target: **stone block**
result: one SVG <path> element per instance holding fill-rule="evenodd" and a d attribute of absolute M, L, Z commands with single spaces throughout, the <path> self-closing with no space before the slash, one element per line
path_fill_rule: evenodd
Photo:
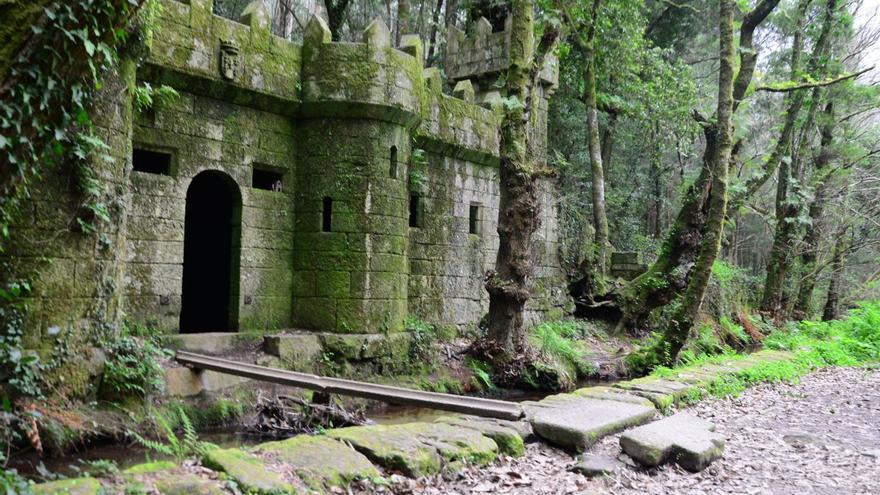
<path fill-rule="evenodd" d="M 536 434 L 553 444 L 574 451 L 583 451 L 604 436 L 618 432 L 635 425 L 643 424 L 651 420 L 656 412 L 654 408 L 641 404 L 587 398 L 566 394 L 561 394 L 549 397 L 537 403 L 525 403 L 524 407 L 528 418 Z"/>
<path fill-rule="evenodd" d="M 209 468 L 224 472 L 236 481 L 239 486 L 248 492 L 261 493 L 299 493 L 284 478 L 280 473 L 270 470 L 262 460 L 255 456 L 238 449 L 214 449 L 207 452 L 203 459 L 203 464 Z"/>
<path fill-rule="evenodd" d="M 331 487 L 345 487 L 352 481 L 359 479 L 371 479 L 381 474 L 364 455 L 339 441 L 323 436 L 299 435 L 286 440 L 261 444 L 253 451 L 258 454 L 267 453 L 274 459 L 290 466 L 295 474 L 312 490 L 324 492 Z"/>
<path fill-rule="evenodd" d="M 667 462 L 675 462 L 685 469 L 694 472 L 701 471 L 723 454 L 725 442 L 722 436 L 714 432 L 715 428 L 714 424 L 687 413 L 682 412 L 647 425 L 641 426 L 625 432 L 620 439 L 620 445 L 625 453 L 644 466 L 651 467 Z"/>
<path fill-rule="evenodd" d="M 179 334 L 167 336 L 170 345 L 178 349 L 197 353 L 210 354 L 217 354 L 234 349 L 236 342 L 238 342 L 239 334 L 230 332 L 209 332 L 207 333 Z"/>
<path fill-rule="evenodd" d="M 604 455 L 586 454 L 580 458 L 576 464 L 569 468 L 570 471 L 582 474 L 589 477 L 601 476 L 615 473 L 622 468 L 624 464 L 614 457 Z"/>
<path fill-rule="evenodd" d="M 197 395 L 203 391 L 202 383 L 198 374 L 189 368 L 185 367 L 165 368 L 165 386 L 164 393 L 169 396 L 180 397 L 189 397 Z"/>
<path fill-rule="evenodd" d="M 214 392 L 241 385 L 250 382 L 249 378 L 217 372 L 209 370 L 200 372 L 200 377 L 202 384 L 204 390 L 208 392 Z"/>
<path fill-rule="evenodd" d="M 304 334 L 295 334 L 273 335 L 264 337 L 264 348 L 266 352 L 280 358 L 285 366 L 291 369 L 301 371 L 309 369 L 314 362 L 322 353 L 323 349 L 318 335 L 314 334 Z"/>

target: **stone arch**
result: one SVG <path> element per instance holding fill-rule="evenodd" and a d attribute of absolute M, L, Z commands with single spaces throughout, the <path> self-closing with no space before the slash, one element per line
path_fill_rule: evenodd
<path fill-rule="evenodd" d="M 223 172 L 215 170 L 207 170 L 195 175 L 187 189 L 184 235 L 184 256 L 182 302 L 180 321 L 180 333 L 238 331 L 239 290 L 239 265 L 240 259 L 242 198 L 240 188 L 233 178 Z"/>

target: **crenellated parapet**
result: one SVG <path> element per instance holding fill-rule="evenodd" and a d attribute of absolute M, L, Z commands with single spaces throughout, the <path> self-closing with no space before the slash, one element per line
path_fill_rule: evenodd
<path fill-rule="evenodd" d="M 470 28 L 470 33 L 453 25 L 447 31 L 447 43 L 445 55 L 445 66 L 446 74 L 450 81 L 457 82 L 469 79 L 474 87 L 477 100 L 482 101 L 492 100 L 498 93 L 497 81 L 508 66 L 511 29 L 511 17 L 506 18 L 501 31 L 493 31 L 492 25 L 485 17 L 481 17 Z M 539 78 L 543 88 L 551 92 L 558 83 L 558 63 L 555 57 L 549 57 L 542 68 Z"/>

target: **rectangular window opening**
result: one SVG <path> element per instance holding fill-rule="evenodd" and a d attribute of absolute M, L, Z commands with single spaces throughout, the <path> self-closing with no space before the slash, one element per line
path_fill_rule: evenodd
<path fill-rule="evenodd" d="M 171 161 L 172 157 L 170 153 L 161 152 L 137 148 L 134 147 L 132 155 L 133 170 L 146 173 L 165 175 L 171 175 Z"/>
<path fill-rule="evenodd" d="M 414 193 L 410 196 L 409 213 L 409 227 L 421 227 L 422 217 L 421 219 L 420 204 L 420 196 Z"/>
<path fill-rule="evenodd" d="M 469 210 L 469 234 L 481 235 L 480 214 L 481 206 L 477 203 L 471 203 Z"/>
<path fill-rule="evenodd" d="M 252 188 L 278 192 L 282 192 L 283 188 L 283 174 L 279 172 L 255 167 L 254 166 L 252 174 Z"/>
<path fill-rule="evenodd" d="M 326 232 L 330 232 L 332 227 L 332 206 L 333 200 L 329 197 L 323 197 L 322 220 L 322 231 Z"/>

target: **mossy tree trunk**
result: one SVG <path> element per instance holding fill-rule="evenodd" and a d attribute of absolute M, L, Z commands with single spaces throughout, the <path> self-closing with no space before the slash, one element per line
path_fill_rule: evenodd
<path fill-rule="evenodd" d="M 844 267 L 844 257 L 847 250 L 848 239 L 846 237 L 846 228 L 838 230 L 835 245 L 830 265 L 831 271 L 825 304 L 823 310 L 822 321 L 828 321 L 837 319 L 840 313 L 839 304 L 841 289 L 842 275 Z"/>
<path fill-rule="evenodd" d="M 576 37 L 584 57 L 584 90 L 582 96 L 586 111 L 586 124 L 591 170 L 591 179 L 595 253 L 593 271 L 603 277 L 607 272 L 607 264 L 610 250 L 608 221 L 606 211 L 604 169 L 603 164 L 602 143 L 599 130 L 596 87 L 596 68 L 594 43 L 598 11 L 601 5 L 601 0 L 593 0 L 590 18 L 590 23 L 585 36 Z"/>
<path fill-rule="evenodd" d="M 831 164 L 834 123 L 834 107 L 833 102 L 827 102 L 822 116 L 823 124 L 820 132 L 821 136 L 819 149 L 816 159 L 816 166 L 815 195 L 809 207 L 810 222 L 803 240 L 803 246 L 800 258 L 801 270 L 802 275 L 793 314 L 796 319 L 810 318 L 813 308 L 812 303 L 814 290 L 819 272 L 818 258 L 823 229 L 823 217 L 828 198 L 831 180 L 834 176 L 829 169 Z"/>
<path fill-rule="evenodd" d="M 664 364 L 672 364 L 687 341 L 699 313 L 712 271 L 712 267 L 720 251 L 727 204 L 728 169 L 733 145 L 732 138 L 733 91 L 735 64 L 735 51 L 733 29 L 735 5 L 733 0 L 721 0 L 719 21 L 720 41 L 719 57 L 720 63 L 718 90 L 718 103 L 714 122 L 707 125 L 716 136 L 716 143 L 712 155 L 707 156 L 705 168 L 710 169 L 711 185 L 708 214 L 698 257 L 692 270 L 682 302 L 664 333 L 658 349 L 664 351 L 661 359 Z"/>
<path fill-rule="evenodd" d="M 511 28 L 508 67 L 506 77 L 506 100 L 501 133 L 500 193 L 498 227 L 499 241 L 495 270 L 487 274 L 485 287 L 489 295 L 489 315 L 487 336 L 483 343 L 489 351 L 494 352 L 493 359 L 496 364 L 512 364 L 514 357 L 528 351 L 524 325 L 524 312 L 526 303 L 530 297 L 530 286 L 535 267 L 533 237 L 540 224 L 540 206 L 538 196 L 538 182 L 542 169 L 536 161 L 539 155 L 529 138 L 528 125 L 536 103 L 533 90 L 545 57 L 555 44 L 558 33 L 552 29 L 547 29 L 536 48 L 534 36 L 534 0 L 512 0 L 511 5 Z"/>
<path fill-rule="evenodd" d="M 688 187 L 681 206 L 661 248 L 658 258 L 647 271 L 610 295 L 621 312 L 616 331 L 620 333 L 641 327 L 654 309 L 668 304 L 685 290 L 689 283 L 690 275 L 699 255 L 710 210 L 710 195 L 713 177 L 711 172 L 714 165 L 712 158 L 718 153 L 717 135 L 711 126 L 703 126 L 706 145 L 703 156 L 703 165 L 697 179 Z M 780 0 L 764 0 L 744 17 L 740 30 L 740 69 L 733 83 L 733 112 L 744 97 L 753 77 L 758 52 L 753 46 L 753 34 L 756 29 L 776 7 Z"/>
<path fill-rule="evenodd" d="M 528 284 L 534 270 L 532 250 L 532 237 L 539 225 L 539 207 L 534 165 L 528 153 L 527 131 L 530 85 L 529 74 L 534 56 L 534 5 L 532 0 L 512 0 L 512 20 L 506 90 L 508 103 L 501 132 L 500 197 L 498 226 L 499 242 L 495 272 L 489 275 L 485 285 L 489 295 L 489 307 L 488 338 L 501 353 L 500 357 L 506 360 L 525 348 L 524 321 L 524 308 L 530 294 Z"/>
<path fill-rule="evenodd" d="M 809 103 L 809 112 L 802 127 L 803 131 L 798 149 L 793 149 L 794 132 L 801 109 L 805 103 L 808 91 L 800 90 L 792 93 L 784 127 L 775 151 L 770 163 L 778 162 L 778 173 L 776 203 L 776 223 L 774 233 L 774 241 L 770 254 L 761 305 L 761 309 L 779 320 L 783 316 L 785 284 L 793 259 L 794 242 L 797 234 L 797 218 L 802 210 L 799 199 L 792 189 L 803 174 L 800 168 L 802 151 L 807 143 L 809 132 L 818 103 L 816 97 L 818 90 L 811 91 L 814 97 Z M 808 75 L 819 76 L 825 63 L 825 56 L 837 8 L 837 0 L 828 0 L 823 17 L 822 26 L 807 67 Z M 806 21 L 810 0 L 802 0 L 792 60 L 793 78 L 797 77 L 798 61 L 803 41 L 801 31 Z"/>

